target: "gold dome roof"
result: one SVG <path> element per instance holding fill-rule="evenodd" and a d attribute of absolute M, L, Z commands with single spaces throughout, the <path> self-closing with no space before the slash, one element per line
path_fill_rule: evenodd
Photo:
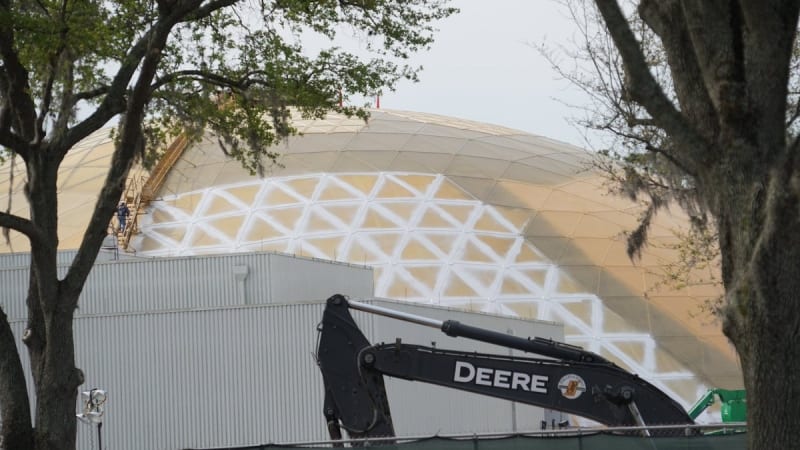
<path fill-rule="evenodd" d="M 733 350 L 718 328 L 696 314 L 701 300 L 718 293 L 714 288 L 673 290 L 658 286 L 662 265 L 678 256 L 670 246 L 678 241 L 673 232 L 687 224 L 684 215 L 662 213 L 649 233 L 651 244 L 634 265 L 626 256 L 624 232 L 636 226 L 640 206 L 609 194 L 602 175 L 591 169 L 591 156 L 584 150 L 525 132 L 429 114 L 375 110 L 369 122 L 334 115 L 322 121 L 298 121 L 301 134 L 278 147 L 279 162 L 264 179 L 249 176 L 237 162 L 225 158 L 212 135 L 187 150 L 173 168 L 133 243 L 139 253 L 156 256 L 270 250 L 374 266 L 376 295 L 565 323 L 568 341 L 595 350 L 644 377 L 655 381 L 688 404 L 708 385 L 733 387 L 742 383 Z"/>
<path fill-rule="evenodd" d="M 130 245 L 140 255 L 163 256 L 271 250 L 374 266 L 376 295 L 483 311 L 562 322 L 569 342 L 594 350 L 655 383 L 688 406 L 707 386 L 740 387 L 741 377 L 734 352 L 717 326 L 696 312 L 701 301 L 719 293 L 716 288 L 669 289 L 659 285 L 662 266 L 676 258 L 674 230 L 684 227 L 687 219 L 675 211 L 659 214 L 649 235 L 650 244 L 635 265 L 626 257 L 624 232 L 636 226 L 640 206 L 609 194 L 602 175 L 591 169 L 591 155 L 581 149 L 517 130 L 434 115 L 400 111 L 374 110 L 369 123 L 333 114 L 324 120 L 298 120 L 295 125 L 302 134 L 278 145 L 279 162 L 263 180 L 249 175 L 238 162 L 226 158 L 212 135 L 184 150 L 146 212 Z M 93 205 L 110 161 L 112 146 L 107 133 L 98 132 L 70 152 L 59 175 L 61 248 L 76 248 L 87 222 L 86 208 Z M 15 178 L 14 211 L 24 216 L 23 177 L 18 165 Z M 8 163 L 0 167 L 0 202 L 7 202 Z M 12 235 L 15 252 L 28 248 L 24 238 Z"/>

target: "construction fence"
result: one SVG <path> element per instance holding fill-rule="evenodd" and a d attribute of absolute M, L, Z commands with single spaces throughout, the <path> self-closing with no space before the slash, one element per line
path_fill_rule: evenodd
<path fill-rule="evenodd" d="M 400 441 L 397 437 L 392 441 L 370 440 L 308 443 L 304 444 L 273 444 L 235 448 L 229 448 L 225 450 L 249 450 L 330 449 L 335 446 L 345 448 L 375 446 L 383 450 L 747 450 L 747 433 L 728 429 L 710 433 L 690 433 L 668 437 L 648 437 L 636 432 L 621 432 L 562 433 L 527 435 L 491 436 L 434 437 Z"/>

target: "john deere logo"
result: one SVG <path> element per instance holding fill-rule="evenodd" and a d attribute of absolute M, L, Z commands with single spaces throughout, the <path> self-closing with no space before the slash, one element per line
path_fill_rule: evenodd
<path fill-rule="evenodd" d="M 567 374 L 560 379 L 558 383 L 558 387 L 565 398 L 570 399 L 577 399 L 586 389 L 586 385 L 584 381 L 580 376 L 573 374 Z"/>

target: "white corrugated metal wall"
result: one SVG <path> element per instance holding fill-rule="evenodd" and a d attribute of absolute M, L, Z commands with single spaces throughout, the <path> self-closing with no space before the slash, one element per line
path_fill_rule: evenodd
<path fill-rule="evenodd" d="M 97 387 L 109 392 L 103 431 L 103 449 L 121 450 L 198 448 L 326 439 L 327 433 L 322 412 L 323 384 L 312 354 L 316 346 L 316 328 L 324 308 L 324 299 L 336 292 L 356 298 L 371 298 L 373 286 L 371 269 L 270 253 L 124 261 L 97 264 L 85 289 L 75 327 L 77 363 L 87 376 L 81 391 Z M 496 431 L 533 428 L 543 413 L 539 410 L 470 394 L 404 381 L 389 381 L 387 385 L 398 433 L 408 434 Z M 482 351 L 508 351 L 484 344 L 452 339 L 439 332 L 386 318 L 355 313 L 365 335 L 374 342 L 394 340 L 398 335 L 408 342 L 428 344 L 435 339 L 441 346 Z M 515 334 L 563 338 L 563 328 L 554 324 L 500 318 L 392 302 L 389 307 L 442 319 L 452 318 L 484 327 L 502 330 L 512 329 Z M 0 281 L 13 295 L 3 297 L 4 307 L 16 312 L 11 324 L 19 337 L 24 329 L 23 304 L 26 268 L 0 269 Z M 79 422 L 79 449 L 97 449 L 96 428 Z"/>
<path fill-rule="evenodd" d="M 195 257 L 136 259 L 96 263 L 81 295 L 79 315 L 203 308 L 249 304 L 261 304 L 312 301 L 327 297 L 330 292 L 347 292 L 352 295 L 367 296 L 373 293 L 373 276 L 370 268 L 342 263 L 321 262 L 313 259 L 274 253 L 239 253 L 235 254 Z M 28 266 L 21 266 L 3 269 L 0 264 L 0 286 L 5 287 L 0 303 L 10 319 L 26 317 L 25 301 L 28 284 Z M 61 274 L 66 273 L 67 266 L 60 266 Z"/>
<path fill-rule="evenodd" d="M 315 327 L 320 317 L 320 304 L 297 304 L 225 308 L 207 310 L 107 316 L 81 318 L 76 321 L 76 345 L 85 351 L 78 351 L 78 364 L 86 373 L 86 388 L 99 387 L 109 392 L 104 428 L 104 449 L 170 449 L 241 445 L 292 440 L 302 437 L 321 439 L 326 437 L 322 412 L 322 382 L 311 353 L 316 343 Z M 91 426 L 80 424 L 81 448 L 89 449 Z"/>

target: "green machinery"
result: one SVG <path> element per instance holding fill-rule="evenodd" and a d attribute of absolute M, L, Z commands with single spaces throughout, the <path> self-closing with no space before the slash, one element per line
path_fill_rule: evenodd
<path fill-rule="evenodd" d="M 746 422 L 746 394 L 745 390 L 729 390 L 716 388 L 714 389 L 709 389 L 703 397 L 702 397 L 689 409 L 688 414 L 692 419 L 696 419 L 699 415 L 715 402 L 715 397 L 718 397 L 720 402 L 721 416 L 723 422 Z"/>

